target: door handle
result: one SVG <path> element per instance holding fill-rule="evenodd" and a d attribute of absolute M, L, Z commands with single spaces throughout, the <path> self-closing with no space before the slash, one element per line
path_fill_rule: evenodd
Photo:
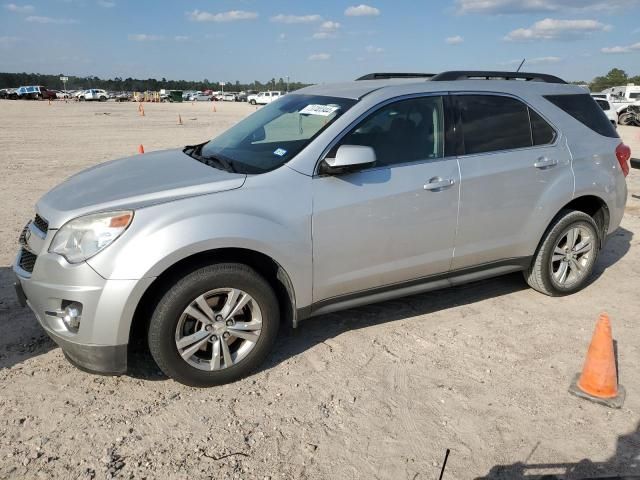
<path fill-rule="evenodd" d="M 455 184 L 455 180 L 451 178 L 443 179 L 440 177 L 434 177 L 429 180 L 429 182 L 424 185 L 424 190 L 435 191 L 439 191 L 450 187 Z"/>
<path fill-rule="evenodd" d="M 544 169 L 552 167 L 557 165 L 558 161 L 555 159 L 550 159 L 547 157 L 541 157 L 534 163 L 534 167 L 540 169 Z"/>

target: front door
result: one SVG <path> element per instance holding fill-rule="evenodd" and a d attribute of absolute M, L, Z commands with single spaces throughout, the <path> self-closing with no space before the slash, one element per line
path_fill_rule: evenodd
<path fill-rule="evenodd" d="M 459 178 L 457 158 L 444 156 L 444 117 L 443 96 L 425 96 L 396 101 L 378 109 L 348 133 L 328 155 L 330 157 L 339 145 L 366 145 L 374 148 L 378 160 L 375 166 L 358 172 L 332 176 L 316 176 L 313 180 L 313 296 L 315 302 L 353 293 L 360 293 L 448 271 L 451 265 L 458 210 Z"/>

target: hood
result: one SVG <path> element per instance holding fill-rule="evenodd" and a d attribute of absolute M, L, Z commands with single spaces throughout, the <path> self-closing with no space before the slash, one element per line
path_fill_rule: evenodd
<path fill-rule="evenodd" d="M 178 199 L 240 188 L 244 183 L 246 175 L 224 171 L 202 164 L 177 149 L 144 154 L 104 163 L 83 171 L 71 177 L 48 192 L 37 202 L 37 209 L 41 216 L 49 221 L 51 228 L 59 228 L 61 224 L 72 218 L 89 213 L 115 209 L 133 209 Z"/>

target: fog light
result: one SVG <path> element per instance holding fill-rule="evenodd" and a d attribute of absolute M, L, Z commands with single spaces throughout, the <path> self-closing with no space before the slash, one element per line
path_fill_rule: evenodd
<path fill-rule="evenodd" d="M 73 302 L 66 306 L 63 311 L 62 320 L 65 325 L 69 330 L 73 331 L 77 331 L 80 325 L 82 310 L 82 304 L 77 302 Z"/>

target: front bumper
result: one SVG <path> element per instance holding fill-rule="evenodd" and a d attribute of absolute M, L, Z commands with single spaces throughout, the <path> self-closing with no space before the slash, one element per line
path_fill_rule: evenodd
<path fill-rule="evenodd" d="M 13 268 L 17 277 L 16 290 L 18 298 L 22 297 L 34 313 L 38 321 L 46 332 L 62 349 L 69 360 L 81 369 L 102 374 L 121 374 L 127 371 L 127 348 L 131 323 L 135 309 L 142 295 L 154 279 L 130 280 L 106 280 L 99 275 L 86 263 L 71 265 L 58 255 L 43 253 L 38 256 L 32 273 L 25 272 L 19 265 L 19 254 Z M 70 329 L 57 313 L 70 301 L 82 304 L 81 320 L 77 330 Z"/>

